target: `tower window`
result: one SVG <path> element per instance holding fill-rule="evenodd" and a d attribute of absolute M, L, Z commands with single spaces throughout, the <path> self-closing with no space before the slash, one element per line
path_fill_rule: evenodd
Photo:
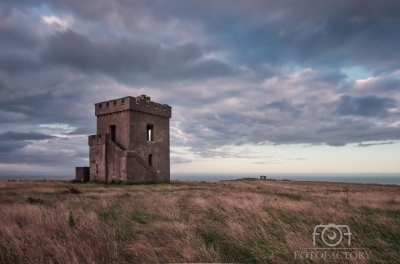
<path fill-rule="evenodd" d="M 149 155 L 149 165 L 152 166 L 152 156 L 154 155 L 150 154 Z"/>
<path fill-rule="evenodd" d="M 116 125 L 110 125 L 109 127 L 110 139 L 115 142 L 116 132 Z"/>
<path fill-rule="evenodd" d="M 148 124 L 147 127 L 147 141 L 154 141 L 154 125 Z"/>

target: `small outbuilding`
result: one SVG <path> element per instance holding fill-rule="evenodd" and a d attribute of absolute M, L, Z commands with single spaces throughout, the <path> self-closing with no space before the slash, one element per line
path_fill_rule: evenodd
<path fill-rule="evenodd" d="M 266 176 L 265 175 L 261 175 L 260 178 L 260 180 L 266 180 Z"/>
<path fill-rule="evenodd" d="M 90 180 L 90 172 L 89 167 L 76 167 L 76 181 L 82 182 L 86 182 Z"/>

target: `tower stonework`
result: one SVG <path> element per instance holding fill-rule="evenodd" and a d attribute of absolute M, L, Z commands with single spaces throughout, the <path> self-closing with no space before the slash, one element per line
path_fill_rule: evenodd
<path fill-rule="evenodd" d="M 97 118 L 97 134 L 88 136 L 90 171 L 90 181 L 113 182 L 129 182 L 134 183 L 155 181 L 158 182 L 165 182 L 170 180 L 170 149 L 169 120 L 171 117 L 171 107 L 166 104 L 161 104 L 151 101 L 149 96 L 143 95 L 136 97 L 126 97 L 95 104 L 95 114 Z"/>

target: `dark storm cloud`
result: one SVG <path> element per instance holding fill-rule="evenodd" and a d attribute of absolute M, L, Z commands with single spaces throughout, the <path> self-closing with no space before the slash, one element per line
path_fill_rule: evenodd
<path fill-rule="evenodd" d="M 18 148 L 18 150 L 12 149 L 16 151 L 11 154 L 3 152 L 0 152 L 0 157 L 1 163 L 16 164 L 30 164 L 35 165 L 56 166 L 61 164 L 73 167 L 77 164 L 79 164 L 77 159 L 75 159 L 71 156 L 63 155 L 63 153 L 56 153 L 52 152 L 48 153 L 38 152 L 40 153 L 34 152 L 29 153 L 21 152 Z"/>
<path fill-rule="evenodd" d="M 180 79 L 196 79 L 205 78 L 222 77 L 232 75 L 238 71 L 232 68 L 226 64 L 217 60 L 211 59 L 210 60 L 192 63 L 188 63 L 179 67 L 178 68 L 176 64 L 174 68 L 159 68 L 153 76 L 163 79 L 175 80 Z"/>
<path fill-rule="evenodd" d="M 364 116 L 351 116 L 337 117 L 334 113 L 330 113 L 330 116 L 318 116 L 312 115 L 303 117 L 299 119 L 289 119 L 284 122 L 245 123 L 246 119 L 244 118 L 245 112 L 236 113 L 236 118 L 233 114 L 228 123 L 218 125 L 216 119 L 209 118 L 208 121 L 201 121 L 201 125 L 193 122 L 180 124 L 178 127 L 184 134 L 188 136 L 189 143 L 185 143 L 183 146 L 190 147 L 192 152 L 198 156 L 206 158 L 212 156 L 222 156 L 226 157 L 230 155 L 229 150 L 225 153 L 217 153 L 212 150 L 228 145 L 259 144 L 271 144 L 275 145 L 288 144 L 305 144 L 318 145 L 325 144 L 331 146 L 341 147 L 353 143 L 389 140 L 400 140 L 400 130 L 395 126 L 384 126 L 371 120 L 367 120 Z M 173 145 L 180 145 L 183 143 L 173 141 Z"/>
<path fill-rule="evenodd" d="M 117 42 L 111 41 L 104 43 L 96 43 L 92 41 L 87 37 L 69 30 L 67 31 L 58 33 L 49 40 L 48 47 L 43 55 L 44 59 L 52 62 L 69 65 L 85 71 L 91 71 L 96 70 L 106 72 L 132 71 L 147 72 L 153 67 L 161 51 L 161 47 L 157 44 L 143 41 L 122 40 Z"/>
<path fill-rule="evenodd" d="M 217 43 L 232 50 L 232 55 L 241 62 L 253 68 L 265 63 L 276 65 L 294 61 L 304 65 L 323 65 L 327 67 L 361 63 L 372 68 L 376 67 L 375 61 L 381 63 L 381 70 L 399 66 L 399 56 L 397 44 L 400 39 L 400 34 L 396 29 L 400 19 L 397 15 L 400 11 L 400 7 L 396 1 L 387 1 L 383 4 L 377 1 L 346 1 L 322 2 L 309 0 L 301 2 L 300 7 L 297 1 L 254 1 L 250 2 L 236 1 L 203 1 L 199 2 L 191 1 L 176 2 L 176 5 L 164 5 L 159 2 L 147 5 L 146 10 L 165 21 L 174 16 L 178 17 L 185 21 L 198 22 L 205 26 Z M 87 7 L 86 14 L 93 13 Z M 379 46 L 380 52 L 375 52 Z M 129 25 L 126 18 L 125 23 Z M 78 10 L 76 5 L 74 9 Z"/>
<path fill-rule="evenodd" d="M 296 61 L 301 64 L 312 65 L 345 65 L 357 63 L 362 63 L 374 68 L 375 62 L 381 62 L 381 70 L 399 66 L 399 55 L 396 43 L 400 43 L 400 32 L 396 31 L 399 20 L 400 7 L 396 1 L 387 1 L 383 4 L 377 1 L 350 1 L 341 0 L 332 2 L 304 1 L 300 5 L 295 1 L 254 1 L 250 2 L 236 1 L 175 1 L 173 5 L 156 1 L 145 1 L 128 3 L 116 1 L 112 5 L 107 1 L 51 1 L 54 6 L 63 8 L 67 7 L 81 17 L 100 22 L 110 26 L 116 22 L 115 17 L 118 16 L 118 22 L 140 34 L 145 34 L 142 29 L 154 30 L 153 25 L 166 24 L 175 18 L 179 18 L 182 23 L 201 24 L 210 34 L 211 39 L 220 47 L 231 49 L 233 57 L 250 67 L 257 67 L 261 64 L 266 63 L 276 65 Z M 143 18 L 143 13 L 147 14 L 149 19 L 142 22 L 135 19 Z M 380 51 L 376 52 L 378 46 Z"/>
<path fill-rule="evenodd" d="M 34 71 L 36 66 L 38 66 L 38 65 L 34 58 L 29 54 L 4 54 L 4 52 L 0 52 L 0 69 L 6 72 L 13 74 L 24 71 L 25 70 L 30 70 Z M 2 81 L 2 86 L 0 83 L 0 89 L 5 88 L 5 85 Z"/>
<path fill-rule="evenodd" d="M 310 123 L 309 127 L 293 126 L 282 127 L 278 129 L 273 127 L 267 127 L 262 131 L 256 129 L 250 138 L 255 142 L 260 142 L 262 139 L 270 141 L 276 144 L 303 144 L 305 143 L 317 145 L 323 143 L 332 146 L 343 146 L 350 143 L 374 141 L 379 141 L 385 138 L 399 140 L 400 138 L 400 131 L 395 127 L 382 127 L 366 120 L 353 118 L 346 118 L 342 119 L 333 119 L 328 126 L 318 125 L 312 126 Z"/>
<path fill-rule="evenodd" d="M 8 132 L 0 133 L 0 152 L 5 153 L 12 152 L 16 150 L 21 149 L 32 143 L 32 142 L 29 141 L 34 141 L 50 139 L 55 138 L 54 136 L 33 132 L 23 133 L 10 131 L 6 131 Z M 6 161 L 3 158 L 2 162 Z"/>
<path fill-rule="evenodd" d="M 400 79 L 398 78 L 393 78 L 390 77 L 379 80 L 380 81 L 376 82 L 375 87 L 372 87 L 377 91 L 381 90 L 388 91 L 394 90 L 395 91 L 400 91 Z"/>
<path fill-rule="evenodd" d="M 0 44 L 4 50 L 8 51 L 11 50 L 22 50 L 35 48 L 37 46 L 40 39 L 32 29 L 31 25 L 27 24 L 22 21 L 18 21 L 19 17 L 16 15 L 8 13 L 2 9 L 0 9 L 0 19 L 2 23 L 0 26 Z M 0 6 L 0 8 L 4 7 L 4 4 Z"/>
<path fill-rule="evenodd" d="M 10 155 L 10 152 L 12 152 L 18 149 L 21 149 L 27 146 L 27 145 L 31 143 L 27 141 L 16 141 L 18 142 L 12 141 L 0 141 L 0 153 L 5 153 Z M 5 162 L 3 159 L 2 162 Z M 15 156 L 14 158 L 16 158 Z"/>
<path fill-rule="evenodd" d="M 79 108 L 77 108 L 74 102 L 74 97 L 68 95 L 58 96 L 50 94 L 40 94 L 42 95 L 29 96 L 19 99 L 10 100 L 0 104 L 0 109 L 6 112 L 18 113 L 27 117 L 26 122 L 31 123 L 69 123 L 75 123 L 74 120 L 79 116 L 81 116 L 85 113 L 80 113 Z"/>
<path fill-rule="evenodd" d="M 395 142 L 382 142 L 380 143 L 371 143 L 367 144 L 361 143 L 356 146 L 358 147 L 366 147 L 380 145 L 388 145 L 395 144 Z"/>
<path fill-rule="evenodd" d="M 78 128 L 73 131 L 67 134 L 72 135 L 90 135 L 95 134 L 95 128 L 89 127 L 80 127 Z"/>
<path fill-rule="evenodd" d="M 0 141 L 13 141 L 32 140 L 42 140 L 55 138 L 52 136 L 40 133 L 33 132 L 25 133 L 16 132 L 10 131 L 6 131 L 8 132 L 0 133 Z"/>
<path fill-rule="evenodd" d="M 0 141 L 0 164 L 29 164 L 33 166 L 49 166 L 54 168 L 56 175 L 67 172 L 72 174 L 75 166 L 83 166 L 88 164 L 83 160 L 87 159 L 88 155 L 86 144 L 87 142 L 86 138 L 77 139 L 71 141 L 67 138 L 52 137 L 47 135 L 41 136 L 36 135 L 32 137 L 32 134 L 39 134 L 37 133 L 20 133 L 25 135 L 20 135 L 16 136 L 14 133 L 7 133 L 7 139 L 12 134 L 12 138 L 22 139 L 23 138 L 27 138 L 27 140 L 11 140 Z M 33 140 L 30 138 L 44 138 L 48 136 L 51 139 L 43 139 Z M 65 167 L 70 169 L 66 170 L 61 168 Z M 34 168 L 28 172 L 33 172 Z M 7 172 L 2 169 L 2 173 Z"/>
<path fill-rule="evenodd" d="M 281 100 L 279 101 L 275 101 L 267 104 L 263 103 L 256 105 L 255 109 L 258 111 L 262 111 L 270 109 L 275 109 L 279 111 L 279 113 L 286 112 L 290 113 L 292 116 L 296 118 L 297 117 L 301 114 L 301 111 L 295 107 L 287 100 Z"/>
<path fill-rule="evenodd" d="M 386 98 L 378 97 L 373 95 L 369 95 L 360 97 L 354 97 L 343 95 L 340 99 L 339 105 L 337 109 L 338 113 L 342 115 L 356 115 L 368 117 L 371 116 L 377 116 L 384 117 L 388 115 L 388 108 L 396 106 L 396 101 L 391 98 Z"/>
<path fill-rule="evenodd" d="M 369 92 L 377 93 L 382 92 L 400 91 L 400 78 L 391 76 L 383 76 L 385 75 L 372 79 L 371 79 L 366 82 L 362 83 L 358 83 L 354 84 L 357 85 L 362 86 L 363 90 Z"/>
<path fill-rule="evenodd" d="M 200 48 L 195 43 L 186 43 L 170 48 L 163 48 L 159 43 L 124 38 L 105 42 L 95 42 L 83 35 L 69 30 L 67 31 L 58 33 L 49 40 L 48 47 L 42 56 L 43 60 L 63 65 L 68 65 L 86 72 L 95 71 L 99 71 L 115 77 L 123 81 L 131 80 L 130 75 L 150 74 L 154 77 L 159 78 L 182 79 L 203 77 L 222 76 L 231 74 L 235 71 L 224 63 L 214 59 L 208 59 L 204 61 L 199 61 L 202 55 Z"/>

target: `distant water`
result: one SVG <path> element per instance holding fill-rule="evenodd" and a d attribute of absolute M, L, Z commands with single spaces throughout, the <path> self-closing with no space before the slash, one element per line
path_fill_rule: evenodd
<path fill-rule="evenodd" d="M 198 181 L 215 182 L 225 180 L 232 180 L 246 178 L 255 178 L 259 179 L 259 175 L 265 175 L 269 179 L 281 180 L 308 181 L 340 182 L 375 184 L 391 184 L 400 185 L 400 173 L 324 173 L 266 173 L 262 174 L 258 173 L 217 173 L 213 174 L 209 173 L 171 173 L 171 180 L 192 181 Z M 75 176 L 65 175 L 40 175 L 0 175 L 0 179 L 44 179 L 48 180 L 52 179 L 65 180 L 71 180 L 75 178 Z"/>
<path fill-rule="evenodd" d="M 269 179 L 283 180 L 283 179 L 299 181 L 313 181 L 336 182 L 361 183 L 372 184 L 391 184 L 400 185 L 400 173 L 324 173 L 265 173 L 267 174 L 251 173 L 246 174 L 240 173 L 230 173 L 211 174 L 189 173 L 171 173 L 171 180 L 178 180 L 201 181 L 214 182 L 224 180 L 232 180 L 246 178 L 259 178 L 260 175 L 265 175 Z"/>
<path fill-rule="evenodd" d="M 13 179 L 22 180 L 26 179 L 35 180 L 44 180 L 42 179 L 51 180 L 71 180 L 75 178 L 75 175 L 71 176 L 72 175 L 14 175 L 8 174 L 10 175 L 0 175 L 0 179 Z"/>

